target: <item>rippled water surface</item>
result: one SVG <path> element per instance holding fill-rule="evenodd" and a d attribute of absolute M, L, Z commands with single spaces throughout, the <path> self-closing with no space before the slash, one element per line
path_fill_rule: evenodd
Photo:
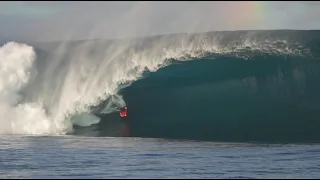
<path fill-rule="evenodd" d="M 316 178 L 320 177 L 320 145 L 315 144 L 311 145 L 275 144 L 248 144 L 204 142 L 194 141 L 180 141 L 160 139 L 132 138 L 123 138 L 64 136 L 48 136 L 44 137 L 32 136 L 0 136 L 0 177 L 3 178 L 296 178 Z"/>

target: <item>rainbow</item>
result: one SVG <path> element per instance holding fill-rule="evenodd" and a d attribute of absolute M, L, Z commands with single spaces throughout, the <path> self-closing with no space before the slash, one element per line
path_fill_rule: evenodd
<path fill-rule="evenodd" d="M 226 2 L 226 5 L 223 10 L 228 14 L 227 16 L 230 21 L 226 22 L 231 26 L 229 27 L 236 27 L 238 28 L 234 30 L 244 29 L 243 30 L 247 27 L 252 27 L 253 29 L 257 29 L 263 27 L 267 28 L 265 20 L 266 20 L 265 11 L 266 7 L 270 6 L 269 5 L 267 1 L 233 1 L 231 2 Z"/>

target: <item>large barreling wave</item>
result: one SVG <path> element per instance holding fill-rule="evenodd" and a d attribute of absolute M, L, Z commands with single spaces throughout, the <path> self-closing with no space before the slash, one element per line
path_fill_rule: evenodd
<path fill-rule="evenodd" d="M 212 32 L 208 33 L 167 35 L 135 39 L 99 40 L 29 44 L 8 43 L 1 47 L 0 52 L 1 73 L 0 82 L 1 111 L 2 115 L 0 133 L 19 134 L 64 134 L 73 132 L 73 125 L 88 126 L 99 123 L 103 114 L 107 115 L 118 111 L 119 107 L 123 106 L 130 101 L 130 113 L 136 114 L 139 119 L 149 119 L 150 123 L 158 120 L 152 118 L 162 114 L 160 118 L 179 119 L 175 123 L 182 123 L 185 116 L 177 116 L 174 112 L 181 114 L 187 114 L 197 122 L 196 113 L 200 119 L 201 111 L 193 109 L 195 103 L 201 109 L 214 106 L 224 107 L 232 97 L 239 98 L 239 93 L 243 91 L 249 94 L 255 88 L 247 89 L 243 87 L 253 86 L 257 87 L 262 81 L 256 80 L 254 76 L 278 72 L 282 62 L 292 61 L 289 65 L 298 64 L 297 58 L 305 61 L 315 61 L 319 56 L 319 31 L 236 31 L 234 32 Z M 211 104 L 201 103 L 201 98 L 194 96 L 202 88 L 209 88 L 205 85 L 211 86 L 205 99 L 213 98 Z M 305 74 L 300 69 L 295 69 L 293 76 L 301 79 Z M 270 76 L 266 81 L 280 84 L 281 78 L 276 79 Z M 137 135 L 145 136 L 152 136 L 137 130 Z M 230 91 L 230 86 L 235 86 L 240 91 Z M 214 94 L 226 99 L 214 99 Z M 238 119 L 234 111 L 234 117 L 228 116 L 229 119 Z M 173 105 L 179 101 L 186 106 Z M 239 112 L 243 107 L 238 99 Z M 252 100 L 253 95 L 244 100 Z M 167 104 L 165 109 L 163 103 L 165 99 Z M 268 89 L 268 85 L 261 89 Z M 227 94 L 216 93 L 222 91 Z M 188 95 L 187 91 L 194 92 Z M 253 93 L 256 98 L 258 93 Z M 289 86 L 293 83 L 287 82 Z M 214 103 L 220 102 L 220 105 Z M 219 118 L 224 116 L 220 114 Z"/>

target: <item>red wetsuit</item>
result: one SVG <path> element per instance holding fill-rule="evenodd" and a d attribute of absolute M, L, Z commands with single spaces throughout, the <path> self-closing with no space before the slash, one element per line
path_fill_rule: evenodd
<path fill-rule="evenodd" d="M 121 109 L 120 112 L 120 116 L 122 117 L 126 117 L 127 115 L 127 107 L 125 107 Z"/>

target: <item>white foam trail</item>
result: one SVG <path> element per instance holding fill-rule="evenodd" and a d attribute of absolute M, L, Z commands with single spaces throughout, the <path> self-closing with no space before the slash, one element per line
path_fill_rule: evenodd
<path fill-rule="evenodd" d="M 115 94 L 116 95 L 112 95 L 111 94 L 110 99 L 104 107 L 102 111 L 99 113 L 108 114 L 119 110 L 119 107 L 123 107 L 127 105 L 126 104 L 125 101 L 124 101 L 122 96 Z"/>
<path fill-rule="evenodd" d="M 87 113 L 81 113 L 77 114 L 71 117 L 70 121 L 74 124 L 80 126 L 89 126 L 93 124 L 96 124 L 100 122 L 100 119 L 97 117 L 91 114 Z"/>
<path fill-rule="evenodd" d="M 28 103 L 24 104 L 20 103 L 21 95 L 19 95 L 19 91 L 27 84 L 30 77 L 33 63 L 35 59 L 35 53 L 32 47 L 22 44 L 11 42 L 0 47 L 0 112 L 1 116 L 0 121 L 0 134 L 52 134 L 61 133 L 61 129 L 48 117 L 46 115 L 41 105 L 37 103 Z"/>

